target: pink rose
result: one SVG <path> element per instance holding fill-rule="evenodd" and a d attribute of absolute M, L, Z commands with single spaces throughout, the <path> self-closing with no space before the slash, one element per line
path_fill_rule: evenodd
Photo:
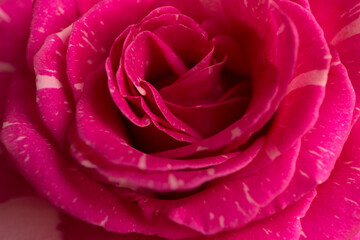
<path fill-rule="evenodd" d="M 53 0 L 2 0 L 0 6 L 0 106 L 2 154 L 0 176 L 0 239 L 222 239 L 353 239 L 360 230 L 360 124 L 357 120 L 359 115 L 360 61 L 360 1 L 350 0 L 118 0 Z"/>

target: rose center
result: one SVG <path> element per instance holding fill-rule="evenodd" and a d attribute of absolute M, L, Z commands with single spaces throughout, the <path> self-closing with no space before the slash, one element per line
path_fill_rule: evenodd
<path fill-rule="evenodd" d="M 118 38 L 112 49 L 111 56 L 113 70 L 116 69 L 116 80 L 109 84 L 110 92 L 114 92 L 117 87 L 120 93 L 111 95 L 121 111 L 130 122 L 128 128 L 136 146 L 142 146 L 142 150 L 148 152 L 160 151 L 181 146 L 188 143 L 192 143 L 211 136 L 222 130 L 240 118 L 245 112 L 250 101 L 252 88 L 250 78 L 249 61 L 242 45 L 211 21 L 205 21 L 200 24 L 171 7 L 163 7 L 153 11 L 140 22 L 127 28 Z M 151 139 L 154 135 L 154 128 L 173 138 L 168 145 L 143 147 L 148 145 L 144 129 L 138 131 L 138 127 L 151 129 Z M 157 134 L 160 143 L 164 143 L 161 134 Z M 146 140 L 139 140 L 138 132 L 141 132 L 141 138 Z"/>

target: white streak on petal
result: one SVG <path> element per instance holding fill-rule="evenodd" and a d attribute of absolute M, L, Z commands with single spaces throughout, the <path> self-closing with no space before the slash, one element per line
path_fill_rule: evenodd
<path fill-rule="evenodd" d="M 83 36 L 88 37 L 88 33 L 86 31 L 82 30 L 79 30 L 85 35 Z"/>
<path fill-rule="evenodd" d="M 273 232 L 269 229 L 263 228 L 262 228 L 264 232 L 268 235 L 271 235 L 269 234 Z"/>
<path fill-rule="evenodd" d="M 300 233 L 300 235 L 304 237 L 305 238 L 307 238 L 306 234 L 302 231 L 304 230 L 301 230 Z"/>
<path fill-rule="evenodd" d="M 2 20 L 6 22 L 10 22 L 10 20 L 11 20 L 9 16 L 4 10 L 0 8 L 0 20 Z"/>
<path fill-rule="evenodd" d="M 231 140 L 232 140 L 242 135 L 240 134 L 242 133 L 241 129 L 237 127 L 238 128 L 234 128 L 231 132 Z"/>
<path fill-rule="evenodd" d="M 355 170 L 360 171 L 360 168 L 356 167 L 350 167 L 350 168 Z"/>
<path fill-rule="evenodd" d="M 239 202 L 237 201 L 235 201 L 235 205 L 236 205 L 238 211 L 240 212 L 245 216 L 249 215 L 244 211 L 245 210 L 241 208 Z"/>
<path fill-rule="evenodd" d="M 344 200 L 348 202 L 352 203 L 357 206 L 359 206 L 359 204 L 355 201 L 346 197 L 344 197 Z"/>
<path fill-rule="evenodd" d="M 309 178 L 309 175 L 306 173 L 300 170 L 299 169 L 300 174 L 305 177 L 308 178 Z"/>
<path fill-rule="evenodd" d="M 247 9 L 248 6 L 248 1 L 246 0 L 244 0 L 244 4 Z"/>
<path fill-rule="evenodd" d="M 331 44 L 336 45 L 341 42 L 347 39 L 360 33 L 360 17 L 359 17 L 341 29 L 334 37 L 331 41 Z"/>
<path fill-rule="evenodd" d="M 16 139 L 13 141 L 20 141 L 26 138 L 26 136 L 21 136 Z"/>
<path fill-rule="evenodd" d="M 269 144 L 265 151 L 269 158 L 272 160 L 276 159 L 277 157 L 281 155 L 281 153 L 275 145 L 271 144 L 270 146 Z"/>
<path fill-rule="evenodd" d="M 168 178 L 169 186 L 170 184 L 170 189 L 173 190 L 177 189 L 179 185 L 177 180 L 175 176 L 173 174 L 169 174 Z"/>
<path fill-rule="evenodd" d="M 56 34 L 64 43 L 68 38 L 72 29 L 73 25 L 72 24 L 70 25 L 66 28 Z"/>
<path fill-rule="evenodd" d="M 37 90 L 45 89 L 49 89 L 52 88 L 57 89 L 62 88 L 62 84 L 61 83 L 57 78 L 53 76 L 43 75 L 37 75 L 36 80 L 37 78 L 36 84 Z"/>
<path fill-rule="evenodd" d="M 350 14 L 353 15 L 354 14 L 354 10 L 356 10 L 355 13 L 357 12 L 356 7 L 357 9 L 360 5 L 360 3 L 357 4 L 352 7 L 352 8 L 345 12 L 344 11 L 345 16 L 346 14 Z"/>
<path fill-rule="evenodd" d="M 279 35 L 284 32 L 285 26 L 285 24 L 281 24 L 278 29 L 277 34 L 278 35 Z"/>
<path fill-rule="evenodd" d="M 335 154 L 331 151 L 323 147 L 319 146 L 318 145 L 318 149 L 319 149 L 324 152 L 327 153 L 331 154 L 329 155 L 333 155 Z"/>
<path fill-rule="evenodd" d="M 207 170 L 208 175 L 214 175 L 215 173 L 215 169 L 213 168 L 211 168 Z"/>
<path fill-rule="evenodd" d="M 341 61 L 334 61 L 336 62 L 332 62 L 331 65 L 333 67 L 337 66 L 341 64 Z"/>
<path fill-rule="evenodd" d="M 142 170 L 146 169 L 146 155 L 144 155 L 140 157 L 138 165 L 139 169 L 144 169 Z"/>
<path fill-rule="evenodd" d="M 84 36 L 81 38 L 92 48 L 94 52 L 97 52 L 98 51 L 90 41 Z"/>
<path fill-rule="evenodd" d="M 145 89 L 139 86 L 136 87 L 138 91 L 142 96 L 146 96 L 147 93 Z"/>
<path fill-rule="evenodd" d="M 74 83 L 74 88 L 77 90 L 83 91 L 84 83 L 76 83 L 75 85 Z"/>
<path fill-rule="evenodd" d="M 9 126 L 20 124 L 19 122 L 12 122 L 14 123 L 8 122 L 3 122 L 2 127 L 3 128 L 5 128 Z"/>
<path fill-rule="evenodd" d="M 324 157 L 322 155 L 312 150 L 309 150 L 309 154 L 310 153 L 321 158 Z"/>
<path fill-rule="evenodd" d="M 327 80 L 328 70 L 311 70 L 313 71 L 306 72 L 299 75 L 292 80 L 292 81 L 289 85 L 287 90 L 287 94 L 291 92 L 296 89 L 304 87 L 311 85 L 316 86 L 320 86 L 325 87 L 327 82 Z"/>
<path fill-rule="evenodd" d="M 257 206 L 258 206 L 258 203 L 253 199 L 249 193 L 249 189 L 247 185 L 244 183 L 243 184 L 243 190 L 245 194 L 246 198 L 248 202 Z"/>
<path fill-rule="evenodd" d="M 225 221 L 224 216 L 220 216 L 219 219 L 219 224 L 221 228 L 224 228 L 225 226 Z"/>
<path fill-rule="evenodd" d="M 98 167 L 89 161 L 85 160 L 81 162 L 81 165 L 87 168 L 96 168 Z"/>
<path fill-rule="evenodd" d="M 106 216 L 104 220 L 100 222 L 99 226 L 104 227 L 106 222 L 108 221 L 108 216 Z"/>
<path fill-rule="evenodd" d="M 198 146 L 196 150 L 198 152 L 203 151 L 208 149 L 208 147 L 202 146 Z"/>

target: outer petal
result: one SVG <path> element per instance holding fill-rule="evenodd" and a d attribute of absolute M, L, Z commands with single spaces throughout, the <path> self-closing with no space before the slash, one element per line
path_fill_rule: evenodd
<path fill-rule="evenodd" d="M 136 205 L 128 201 L 121 201 L 111 194 L 106 187 L 90 178 L 82 172 L 74 162 L 70 161 L 70 156 L 54 147 L 54 142 L 49 138 L 49 133 L 44 129 L 35 106 L 35 87 L 30 80 L 32 75 L 28 73 L 19 75 L 13 79 L 9 88 L 7 107 L 5 113 L 5 120 L 1 134 L 1 139 L 22 174 L 37 191 L 48 199 L 55 205 L 69 213 L 94 225 L 101 226 L 110 231 L 121 233 L 137 232 L 152 235 L 157 233 L 167 238 L 182 238 L 199 235 L 192 231 L 170 223 L 165 226 L 146 220 Z"/>
<path fill-rule="evenodd" d="M 360 0 L 354 0 L 347 1 L 337 0 L 309 0 L 310 7 L 312 12 L 323 29 L 328 42 L 335 47 L 339 53 L 341 61 L 345 66 L 348 72 L 350 78 L 356 91 L 360 88 L 360 56 L 359 52 L 360 38 Z M 360 106 L 360 97 L 358 94 L 356 106 Z"/>
<path fill-rule="evenodd" d="M 317 188 L 318 196 L 313 202 L 306 216 L 302 219 L 302 223 L 304 230 L 303 239 L 321 240 L 326 239 L 350 239 L 356 235 L 360 229 L 360 145 L 359 141 L 360 131 L 360 122 L 358 121 L 354 126 L 348 140 L 347 141 L 331 175 L 327 182 Z"/>
<path fill-rule="evenodd" d="M 231 232 L 220 234 L 208 239 L 215 240 L 231 240 L 235 239 L 258 240 L 277 240 L 281 239 L 286 240 L 294 240 L 299 238 L 301 234 L 302 230 L 300 218 L 304 216 L 312 201 L 316 194 L 314 191 L 302 199 L 296 204 L 279 213 L 278 213 L 273 216 L 263 220 L 252 223 L 242 229 Z"/>
<path fill-rule="evenodd" d="M 67 46 L 67 42 L 72 26 L 72 24 L 61 32 L 48 36 L 40 50 L 37 53 L 34 58 L 34 68 L 36 75 L 36 86 L 37 90 L 36 95 L 36 102 L 44 123 L 56 140 L 62 147 L 65 144 L 68 127 L 70 122 L 73 118 L 75 108 L 72 97 L 71 92 L 66 75 L 65 58 Z"/>
<path fill-rule="evenodd" d="M 134 239 L 141 240 L 160 240 L 161 238 L 152 236 L 148 236 L 137 234 L 119 234 L 107 232 L 103 228 L 86 223 L 72 217 L 60 211 L 38 195 L 33 190 L 23 178 L 12 168 L 8 164 L 4 159 L 5 151 L 0 157 L 0 239 L 19 240 L 39 239 L 54 240 L 130 240 Z"/>
<path fill-rule="evenodd" d="M 29 66 L 32 67 L 33 63 L 33 57 L 42 46 L 46 38 L 51 34 L 59 32 L 71 24 L 76 18 L 78 16 L 76 6 L 74 0 L 59 0 L 50 2 L 46 0 L 37 0 L 34 4 L 32 11 L 32 17 L 30 31 L 30 37 L 28 43 L 27 54 L 27 58 Z"/>
<path fill-rule="evenodd" d="M 327 180 L 341 152 L 351 128 L 353 113 L 355 102 L 355 95 L 345 68 L 340 62 L 335 50 L 332 51 L 333 59 L 331 68 L 329 73 L 324 102 L 321 106 L 319 114 L 319 118 L 313 128 L 301 139 L 302 143 L 299 156 L 297 160 L 297 165 L 295 175 L 286 191 L 277 198 L 270 207 L 278 206 L 281 209 L 296 201 L 312 190 L 319 184 Z"/>

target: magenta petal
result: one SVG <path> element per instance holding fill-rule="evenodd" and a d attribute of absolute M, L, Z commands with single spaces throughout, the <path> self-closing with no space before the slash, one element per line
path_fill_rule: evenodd
<path fill-rule="evenodd" d="M 313 192 L 306 196 L 298 202 L 292 206 L 270 217 L 263 220 L 258 221 L 251 223 L 247 226 L 239 230 L 231 231 L 216 235 L 207 239 L 212 240 L 231 240 L 235 239 L 258 240 L 275 240 L 282 239 L 287 240 L 294 239 L 299 239 L 302 234 L 301 218 L 306 214 L 306 212 L 311 205 L 312 201 L 317 193 Z"/>
<path fill-rule="evenodd" d="M 310 10 L 309 1 L 310 0 L 290 0 L 293 2 L 298 4 L 308 10 Z"/>
<path fill-rule="evenodd" d="M 224 35 L 218 35 L 211 40 L 214 42 L 216 50 L 214 54 L 218 60 L 227 57 L 225 65 L 225 68 L 231 72 L 240 75 L 249 75 L 249 70 L 250 68 L 249 63 L 244 51 L 235 40 L 228 36 Z"/>
<path fill-rule="evenodd" d="M 193 74 L 188 77 L 176 82 L 169 86 L 162 88 L 160 91 L 161 96 L 168 101 L 175 104 L 182 106 L 193 106 L 210 104 L 214 103 L 223 95 L 227 88 L 226 83 L 226 79 L 222 79 L 221 73 L 225 62 L 221 62 L 205 68 Z"/>
<path fill-rule="evenodd" d="M 4 153 L 0 158 L 0 208 L 1 212 L 0 217 L 0 239 L 20 240 L 29 239 L 72 240 L 96 240 L 100 239 L 107 240 L 129 240 L 133 239 L 146 240 L 161 240 L 161 238 L 136 234 L 118 234 L 109 232 L 100 227 L 89 224 L 76 219 L 60 211 L 44 199 L 37 195 L 24 179 L 7 164 L 4 160 Z"/>
<path fill-rule="evenodd" d="M 294 173 L 296 160 L 299 148 L 299 144 L 281 156 L 272 164 L 255 174 L 246 178 L 232 180 L 226 181 L 226 177 L 221 183 L 216 183 L 203 191 L 193 195 L 187 198 L 178 200 L 169 206 L 168 215 L 171 220 L 181 225 L 183 225 L 207 235 L 218 233 L 225 230 L 232 230 L 242 227 L 253 220 L 260 209 L 265 206 L 286 188 Z M 202 209 L 202 211 L 196 211 L 196 209 Z M 275 171 L 279 173 L 274 176 Z"/>
<path fill-rule="evenodd" d="M 227 159 L 222 156 L 216 156 L 199 159 L 188 159 L 187 161 L 175 159 L 161 158 L 146 154 L 130 146 L 127 132 L 123 125 L 123 120 L 119 117 L 117 109 L 112 102 L 106 88 L 106 82 L 100 80 L 105 73 L 101 72 L 96 74 L 87 80 L 88 83 L 77 105 L 76 127 L 70 130 L 70 144 L 74 141 L 78 146 L 71 150 L 76 157 L 78 150 L 82 154 L 82 146 L 85 142 L 86 147 L 95 150 L 94 155 L 98 155 L 105 159 L 111 164 L 139 168 L 139 160 L 146 156 L 146 170 L 164 171 L 184 169 L 197 169 L 204 168 L 222 163 Z M 101 102 L 97 101 L 98 96 L 103 100 Z M 72 130 L 76 130 L 76 135 Z M 234 154 L 230 153 L 228 157 Z"/>
<path fill-rule="evenodd" d="M 57 142 L 62 146 L 65 144 L 67 131 L 70 123 L 74 116 L 74 111 L 75 107 L 73 101 L 70 87 L 68 84 L 66 73 L 66 64 L 65 59 L 67 46 L 66 45 L 71 29 L 71 24 L 69 27 L 58 33 L 50 35 L 45 41 L 43 46 L 34 57 L 34 68 L 36 75 L 36 83 L 37 93 L 36 99 L 39 110 L 43 120 L 46 126 L 53 135 Z"/>
<path fill-rule="evenodd" d="M 82 15 L 86 13 L 89 9 L 99 2 L 101 2 L 101 0 L 75 0 L 77 4 L 78 10 L 80 11 L 80 15 Z"/>
<path fill-rule="evenodd" d="M 171 111 L 177 116 L 194 129 L 203 137 L 209 137 L 222 130 L 240 118 L 244 113 L 248 105 L 249 99 L 245 98 L 237 97 L 230 100 L 225 101 L 221 103 L 208 105 L 200 105 L 192 107 L 184 107 L 180 106 L 170 103 L 166 102 L 166 104 Z"/>
<path fill-rule="evenodd" d="M 292 13 L 292 19 L 298 29 L 299 39 L 299 52 L 301 53 L 298 58 L 294 77 L 287 89 L 287 94 L 280 104 L 270 131 L 267 135 L 270 147 L 266 149 L 269 155 L 273 155 L 280 154 L 283 150 L 290 146 L 296 141 L 314 125 L 318 117 L 318 112 L 321 104 L 324 98 L 325 89 L 330 63 L 331 56 L 325 40 L 322 35 L 322 31 L 310 14 L 298 5 L 287 2 L 281 2 L 280 6 L 286 12 Z M 306 23 L 306 32 L 303 24 Z"/>
<path fill-rule="evenodd" d="M 31 21 L 30 36 L 28 43 L 27 54 L 27 58 L 29 66 L 33 66 L 33 58 L 34 56 L 43 44 L 46 38 L 51 34 L 59 32 L 71 24 L 78 16 L 75 2 L 72 0 L 62 0 L 49 2 L 46 0 L 39 0 L 34 2 L 34 5 L 32 9 L 32 15 L 33 17 Z"/>
<path fill-rule="evenodd" d="M 269 58 L 272 58 L 271 51 L 275 48 L 281 49 L 281 54 L 276 55 L 276 67 L 272 63 L 268 63 L 264 66 L 265 63 L 257 63 L 253 78 L 253 94 L 252 99 L 246 112 L 239 121 L 232 124 L 221 132 L 203 140 L 197 143 L 173 150 L 157 153 L 157 156 L 163 156 L 175 158 L 182 157 L 201 152 L 214 151 L 223 148 L 227 150 L 236 148 L 247 141 L 252 134 L 261 129 L 274 113 L 280 101 L 286 93 L 286 89 L 291 79 L 293 72 L 295 55 L 297 50 L 297 43 L 295 39 L 296 31 L 288 17 L 284 15 L 275 5 L 271 11 L 274 16 L 274 20 L 272 28 L 269 27 L 274 35 L 266 42 L 265 51 Z M 284 24 L 284 31 L 278 35 L 275 34 L 280 24 Z M 256 57 L 258 51 L 265 54 L 253 46 Z M 282 69 L 279 72 L 277 68 Z"/>
<path fill-rule="evenodd" d="M 327 40 L 330 44 L 335 46 L 340 55 L 341 61 L 347 69 L 350 78 L 356 91 L 360 88 L 360 73 L 358 70 L 360 67 L 360 56 L 358 53 L 358 48 L 360 41 L 360 33 L 359 24 L 360 18 L 359 5 L 359 1 L 355 0 L 351 1 L 325 0 L 309 0 L 310 7 L 312 12 L 324 31 Z M 360 106 L 360 99 L 358 94 L 357 97 L 356 106 Z"/>
<path fill-rule="evenodd" d="M 359 233 L 353 238 L 350 240 L 359 240 L 360 238 L 360 230 Z"/>
<path fill-rule="evenodd" d="M 87 176 L 81 172 L 68 155 L 59 152 L 53 147 L 51 147 L 51 142 L 45 137 L 46 133 L 40 124 L 35 105 L 35 86 L 28 80 L 27 76 L 18 76 L 12 81 L 9 91 L 9 102 L 5 114 L 5 125 L 1 132 L 1 139 L 10 155 L 14 158 L 14 162 L 20 169 L 23 175 L 36 190 L 43 196 L 50 200 L 56 207 L 60 208 L 76 217 L 94 225 L 101 226 L 110 231 L 121 233 L 137 232 L 147 234 L 153 234 L 158 233 L 165 237 L 170 238 L 178 237 L 180 235 L 184 238 L 197 235 L 192 231 L 180 228 L 179 226 L 170 223 L 166 225 L 165 231 L 159 231 L 160 226 L 144 219 L 139 210 L 132 203 L 120 201 L 113 195 L 102 185 Z"/>
<path fill-rule="evenodd" d="M 101 158 L 94 161 L 94 156 L 90 156 L 83 152 L 77 152 L 82 154 L 77 157 L 81 164 L 88 169 L 90 173 L 95 172 L 99 175 L 101 180 L 119 187 L 128 187 L 134 189 L 143 188 L 152 190 L 158 192 L 187 191 L 195 189 L 207 182 L 226 176 L 235 172 L 247 165 L 254 157 L 258 152 L 263 142 L 262 139 L 255 143 L 252 147 L 242 152 L 224 155 L 220 156 L 227 160 L 222 163 L 208 168 L 206 168 L 191 170 L 189 169 L 173 171 L 169 169 L 168 171 L 152 171 L 147 168 L 148 157 L 144 154 L 138 161 L 138 168 L 134 169 L 105 164 L 101 160 Z M 96 173 L 92 175 L 96 177 Z"/>
<path fill-rule="evenodd" d="M 125 50 L 122 61 L 124 61 L 124 68 L 130 81 L 138 87 L 139 78 L 151 82 L 155 85 L 160 84 L 155 81 L 161 80 L 161 77 L 168 77 L 167 74 L 171 76 L 172 70 L 175 74 L 180 75 L 188 70 L 182 59 L 175 53 L 173 49 L 153 33 L 146 31 L 138 34 L 132 43 L 130 43 Z"/>
<path fill-rule="evenodd" d="M 304 238 L 317 240 L 326 239 L 328 235 L 336 239 L 350 239 L 356 235 L 360 229 L 360 190 L 359 186 L 360 182 L 360 145 L 359 147 L 360 122 L 357 122 L 352 129 L 349 137 L 330 177 L 326 182 L 317 188 L 318 196 L 313 202 L 305 217 L 301 220 L 304 231 Z"/>
<path fill-rule="evenodd" d="M 339 61 L 336 51 L 332 51 L 333 57 L 332 66 L 329 73 L 329 79 L 326 88 L 326 92 L 324 101 L 320 109 L 319 118 L 314 126 L 301 140 L 301 147 L 297 162 L 295 174 L 287 189 L 274 200 L 262 213 L 274 212 L 278 209 L 282 209 L 296 201 L 312 190 L 319 184 L 323 183 L 329 176 L 334 166 L 336 160 L 338 159 L 351 127 L 355 98 L 353 90 L 345 69 Z"/>
<path fill-rule="evenodd" d="M 69 42 L 69 46 L 67 54 L 67 70 L 69 81 L 75 96 L 75 100 L 78 100 L 82 92 L 83 85 L 86 78 L 89 73 L 100 64 L 103 64 L 108 54 L 112 44 L 118 35 L 128 26 L 136 22 L 144 16 L 148 10 L 148 7 L 146 2 L 137 3 L 136 1 L 125 0 L 123 1 L 103 1 L 96 5 L 74 23 L 72 33 Z M 103 36 L 100 38 L 95 36 Z M 114 22 L 119 23 L 114 25 Z"/>

